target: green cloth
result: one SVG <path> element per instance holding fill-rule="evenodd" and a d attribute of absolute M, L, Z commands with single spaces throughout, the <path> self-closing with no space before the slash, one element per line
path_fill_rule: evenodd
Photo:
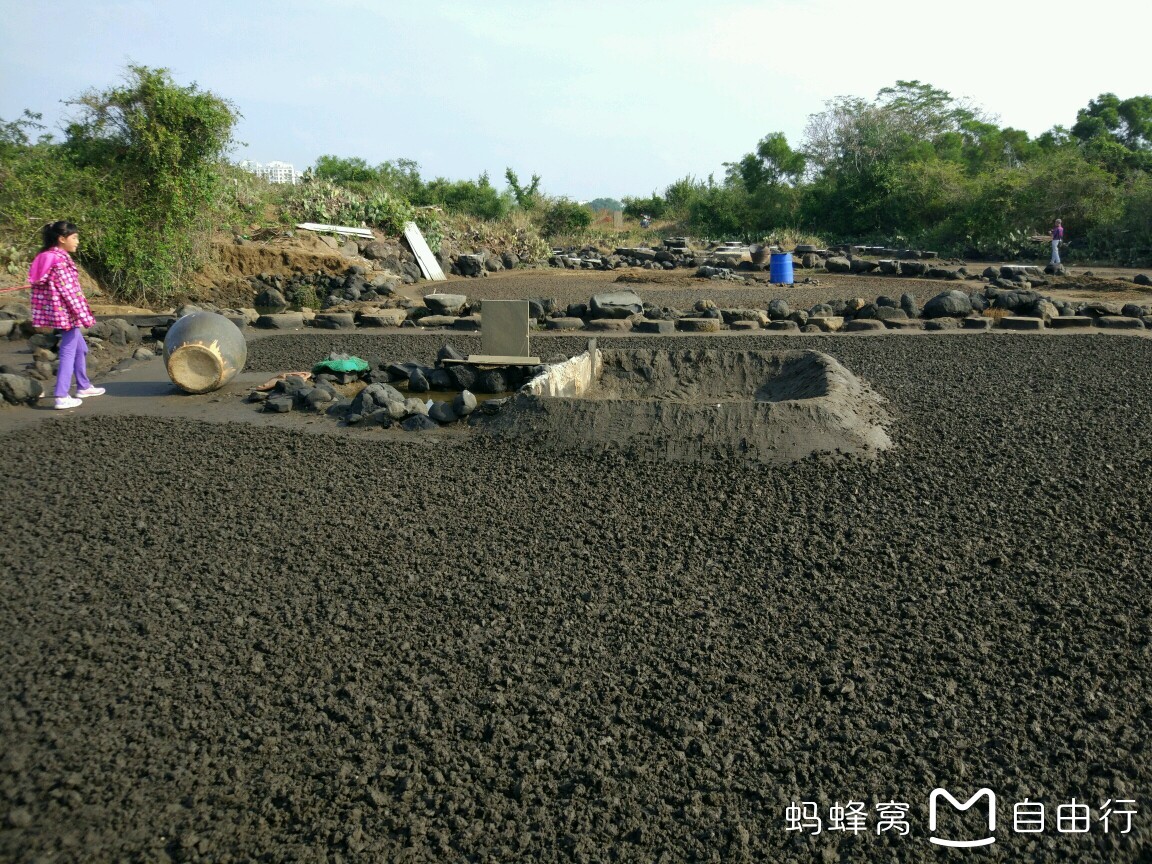
<path fill-rule="evenodd" d="M 358 357 L 345 354 L 333 354 L 316 364 L 311 371 L 315 374 L 325 372 L 332 373 L 362 372 L 367 370 L 371 367 L 368 362 Z"/>

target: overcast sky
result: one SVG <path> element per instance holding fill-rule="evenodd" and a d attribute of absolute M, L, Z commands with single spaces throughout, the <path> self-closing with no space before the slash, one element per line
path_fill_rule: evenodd
<path fill-rule="evenodd" d="M 104 89 L 121 83 L 127 63 L 169 68 L 178 84 L 195 84 L 231 101 L 242 114 L 234 160 L 289 161 L 302 170 L 324 154 L 362 158 L 372 164 L 403 157 L 419 162 L 422 177 L 475 178 L 486 170 L 500 189 L 508 166 L 524 180 L 539 173 L 545 193 L 575 198 L 646 196 L 687 175 L 723 177 L 723 162 L 736 161 L 768 133 L 780 131 L 797 147 L 809 116 L 839 95 L 870 97 L 899 79 L 924 81 L 970 101 L 1005 124 L 1036 135 L 1056 125 L 1071 126 L 1078 110 L 1104 91 L 1127 97 L 1152 93 L 1147 57 L 1149 13 L 1127 1 L 1021 3 L 1009 0 L 924 3 L 920 0 L 708 0 L 647 2 L 575 0 L 276 0 L 90 0 L 61 4 L 0 0 L 7 38 L 0 56 L 0 118 L 11 121 L 26 108 L 42 113 L 51 130 L 58 131 L 68 109 L 60 103 L 89 88 Z"/>

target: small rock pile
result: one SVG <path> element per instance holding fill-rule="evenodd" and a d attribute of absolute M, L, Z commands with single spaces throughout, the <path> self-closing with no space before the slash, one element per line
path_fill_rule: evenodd
<path fill-rule="evenodd" d="M 805 309 L 794 309 L 785 298 L 775 298 L 764 308 L 720 308 L 710 300 L 698 300 L 691 309 L 659 307 L 647 302 L 631 287 L 599 293 L 584 301 L 562 307 L 549 298 L 529 299 L 529 316 L 534 326 L 552 330 L 632 331 L 658 333 L 764 329 L 778 331 L 826 332 L 889 329 L 944 329 L 956 323 L 947 319 L 979 318 L 965 323 L 966 327 L 986 328 L 995 325 L 1017 329 L 1038 329 L 1018 322 L 1003 323 L 1009 317 L 1038 319 L 1044 327 L 1055 319 L 1066 319 L 1050 326 L 1088 326 L 1141 328 L 1152 323 L 1152 308 L 1138 304 L 1055 300 L 1035 290 L 1053 283 L 1038 267 L 1007 265 L 971 275 L 964 266 L 949 272 L 949 281 L 979 281 L 982 287 L 971 291 L 954 289 L 937 294 L 921 309 L 913 295 L 905 293 L 896 298 L 881 294 L 872 300 L 857 297 L 828 300 Z M 331 329 L 408 326 L 475 331 L 481 328 L 483 301 L 470 300 L 465 294 L 434 293 L 424 296 L 423 306 L 407 301 L 392 308 L 371 307 L 315 313 L 287 312 L 259 317 L 256 326 L 296 330 L 306 325 Z M 921 262 L 911 262 L 926 267 L 926 275 L 936 269 Z"/>
<path fill-rule="evenodd" d="M 732 271 L 765 272 L 770 269 L 769 252 L 782 252 L 778 249 L 728 242 L 707 250 L 694 249 L 686 237 L 664 239 L 662 249 L 643 247 L 618 247 L 610 255 L 592 246 L 563 250 L 555 250 L 548 260 L 550 266 L 571 269 L 612 270 L 627 267 L 670 270 L 681 268 L 697 269 L 696 275 L 705 278 L 735 278 Z M 936 258 L 938 253 L 932 251 L 844 245 L 823 249 L 813 245 L 799 244 L 791 252 L 794 269 L 825 269 L 829 272 L 868 272 L 880 268 L 880 262 L 870 261 L 864 256 L 899 259 L 907 266 L 907 275 L 922 275 L 929 267 L 918 268 L 912 265 L 921 261 Z M 899 273 L 896 267 L 883 272 Z"/>
<path fill-rule="evenodd" d="M 466 362 L 466 357 L 447 343 L 439 350 L 434 367 L 412 362 L 377 362 L 361 373 L 319 373 L 311 381 L 295 376 L 285 376 L 269 391 L 254 390 L 246 396 L 249 402 L 261 404 L 266 412 L 285 413 L 295 411 L 324 413 L 348 425 L 389 428 L 395 426 L 408 431 L 435 429 L 469 419 L 476 412 L 488 415 L 500 413 L 510 397 L 478 399 L 476 394 L 510 394 L 544 371 L 545 366 L 480 366 Z M 449 398 L 430 399 L 420 397 L 432 392 L 453 395 Z M 332 354 L 330 360 L 342 359 L 342 355 Z"/>

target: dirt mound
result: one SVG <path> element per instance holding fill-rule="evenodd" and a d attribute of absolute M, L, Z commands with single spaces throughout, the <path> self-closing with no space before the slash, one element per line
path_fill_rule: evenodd
<path fill-rule="evenodd" d="M 1094 293 L 1117 293 L 1125 295 L 1140 294 L 1152 294 L 1152 288 L 1135 284 L 1128 279 L 1118 279 L 1107 275 L 1101 276 L 1072 274 L 1074 275 L 1054 278 L 1048 288 L 1064 291 L 1074 291 Z"/>
<path fill-rule="evenodd" d="M 264 274 L 285 277 L 301 274 L 339 275 L 358 260 L 342 253 L 334 240 L 318 235 L 301 232 L 289 236 L 278 235 L 266 240 L 237 240 L 221 238 L 212 242 L 207 263 L 189 280 L 193 297 L 221 302 L 244 300 L 244 305 L 250 304 L 253 292 L 248 278 Z"/>
<path fill-rule="evenodd" d="M 892 446 L 884 427 L 890 421 L 877 396 L 834 358 L 817 351 L 758 352 L 618 350 L 601 352 L 603 369 L 600 379 L 582 398 L 562 398 L 521 395 L 485 429 L 495 433 L 532 437 L 558 449 L 607 450 L 617 449 L 654 459 L 678 461 L 712 461 L 735 456 L 761 462 L 788 463 L 815 453 L 873 455 Z"/>
<path fill-rule="evenodd" d="M 691 270 L 672 271 L 658 270 L 630 270 L 618 275 L 613 281 L 625 284 L 683 285 L 695 283 L 700 281 Z"/>

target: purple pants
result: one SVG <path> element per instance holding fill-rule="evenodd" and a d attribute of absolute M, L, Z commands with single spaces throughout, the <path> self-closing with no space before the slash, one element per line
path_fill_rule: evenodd
<path fill-rule="evenodd" d="M 63 332 L 58 349 L 59 366 L 55 392 L 57 398 L 68 397 L 72 379 L 74 374 L 79 390 L 92 387 L 86 371 L 86 356 L 88 351 L 81 328 L 74 328 Z"/>

